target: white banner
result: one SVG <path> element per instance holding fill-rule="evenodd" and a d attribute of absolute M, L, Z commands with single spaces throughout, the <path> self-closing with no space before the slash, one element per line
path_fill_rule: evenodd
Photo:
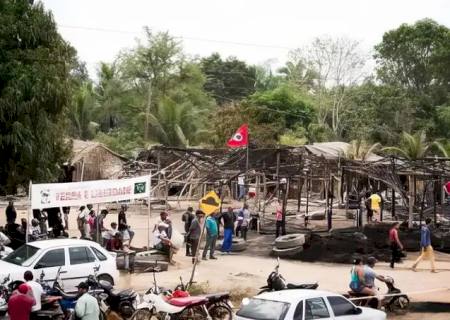
<path fill-rule="evenodd" d="M 104 203 L 144 198 L 148 198 L 150 194 L 150 176 L 142 176 L 134 178 L 115 180 L 100 180 L 80 182 L 40 184 L 32 184 L 32 209 L 41 209 L 53 207 L 57 207 L 74 206 L 100 203 Z"/>

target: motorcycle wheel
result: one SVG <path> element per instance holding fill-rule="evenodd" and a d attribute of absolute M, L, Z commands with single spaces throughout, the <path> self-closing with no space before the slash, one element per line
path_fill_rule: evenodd
<path fill-rule="evenodd" d="M 202 306 L 197 306 L 193 307 L 184 309 L 181 313 L 173 315 L 171 315 L 171 320 L 201 320 L 208 319 L 208 315 L 205 312 Z"/>
<path fill-rule="evenodd" d="M 400 296 L 396 298 L 392 302 L 389 307 L 389 311 L 390 311 L 398 315 L 402 315 L 407 313 L 408 311 L 410 302 L 408 298 L 404 296 Z"/>
<path fill-rule="evenodd" d="M 212 305 L 208 308 L 208 312 L 212 320 L 232 320 L 233 318 L 233 313 L 230 307 L 225 303 L 218 303 Z"/>
<path fill-rule="evenodd" d="M 160 319 L 154 315 L 149 309 L 139 309 L 135 311 L 130 318 L 130 320 L 143 320 Z"/>

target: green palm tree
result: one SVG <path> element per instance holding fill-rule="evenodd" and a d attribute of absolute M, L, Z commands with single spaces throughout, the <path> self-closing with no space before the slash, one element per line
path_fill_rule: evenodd
<path fill-rule="evenodd" d="M 347 149 L 344 151 L 343 156 L 346 159 L 351 160 L 366 161 L 370 155 L 374 153 L 378 150 L 380 149 L 381 145 L 380 143 L 369 144 L 366 140 L 352 140 L 349 145 Z"/>
<path fill-rule="evenodd" d="M 399 146 L 397 147 L 386 147 L 381 150 L 390 153 L 398 154 L 409 160 L 414 160 L 423 158 L 430 154 L 434 148 L 438 150 L 442 155 L 446 156 L 445 148 L 439 141 L 428 142 L 426 135 L 424 131 L 419 131 L 411 135 L 410 133 L 404 132 L 402 134 Z"/>
<path fill-rule="evenodd" d="M 174 146 L 188 146 L 190 142 L 194 139 L 198 131 L 197 123 L 196 119 L 198 118 L 194 110 L 190 104 L 176 104 L 173 100 L 165 98 L 157 107 L 156 110 L 149 114 L 150 136 L 153 140 L 165 145 Z"/>
<path fill-rule="evenodd" d="M 93 92 L 91 83 L 84 83 L 78 90 L 73 97 L 72 104 L 69 110 L 68 115 L 69 120 L 71 125 L 72 136 L 79 139 L 86 140 L 92 139 L 94 135 L 95 131 L 96 123 L 91 121 L 92 119 L 92 112 L 93 106 L 95 102 L 93 96 Z"/>

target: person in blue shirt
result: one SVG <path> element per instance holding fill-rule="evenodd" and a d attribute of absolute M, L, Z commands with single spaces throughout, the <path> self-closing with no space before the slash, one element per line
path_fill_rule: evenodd
<path fill-rule="evenodd" d="M 426 257 L 430 260 L 431 268 L 431 272 L 435 273 L 436 272 L 435 265 L 435 261 L 434 252 L 433 248 L 431 244 L 431 232 L 429 227 L 430 227 L 432 221 L 431 218 L 427 218 L 425 221 L 426 224 L 421 226 L 421 239 L 420 243 L 421 249 L 421 253 L 420 255 L 414 263 L 412 267 L 412 271 L 416 271 L 416 268 L 420 261 Z"/>
<path fill-rule="evenodd" d="M 217 222 L 214 216 L 214 214 L 208 216 L 205 223 L 206 233 L 206 243 L 205 247 L 203 251 L 202 259 L 207 260 L 206 256 L 209 248 L 210 251 L 210 259 L 214 259 L 213 260 L 217 259 L 214 255 L 215 248 L 218 235 L 218 229 Z"/>

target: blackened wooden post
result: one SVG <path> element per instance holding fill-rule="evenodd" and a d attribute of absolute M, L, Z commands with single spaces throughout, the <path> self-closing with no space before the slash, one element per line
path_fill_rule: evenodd
<path fill-rule="evenodd" d="M 330 204 L 328 214 L 328 230 L 329 232 L 332 228 L 332 220 L 333 208 L 334 190 L 334 180 L 332 175 L 331 177 L 331 195 L 329 195 L 329 200 Z"/>
<path fill-rule="evenodd" d="M 301 204 L 301 200 L 302 182 L 301 176 L 302 174 L 302 155 L 300 155 L 299 158 L 299 170 L 298 175 L 299 173 L 298 184 L 298 195 L 297 212 L 301 213 L 300 212 Z"/>
<path fill-rule="evenodd" d="M 307 171 L 306 180 L 306 202 L 305 219 L 305 227 L 307 227 L 309 218 L 309 199 L 310 183 L 309 174 L 309 170 Z"/>
<path fill-rule="evenodd" d="M 280 160 L 280 154 L 278 149 L 277 148 L 276 159 L 276 175 L 277 183 L 276 188 L 277 186 L 278 199 L 280 196 L 280 183 L 279 178 Z"/>
<path fill-rule="evenodd" d="M 392 185 L 392 191 L 391 208 L 391 214 L 392 220 L 396 220 L 396 204 L 395 193 L 394 182 Z M 392 157 L 391 159 L 392 165 L 392 172 L 394 178 L 396 174 L 395 171 L 395 161 Z"/>

